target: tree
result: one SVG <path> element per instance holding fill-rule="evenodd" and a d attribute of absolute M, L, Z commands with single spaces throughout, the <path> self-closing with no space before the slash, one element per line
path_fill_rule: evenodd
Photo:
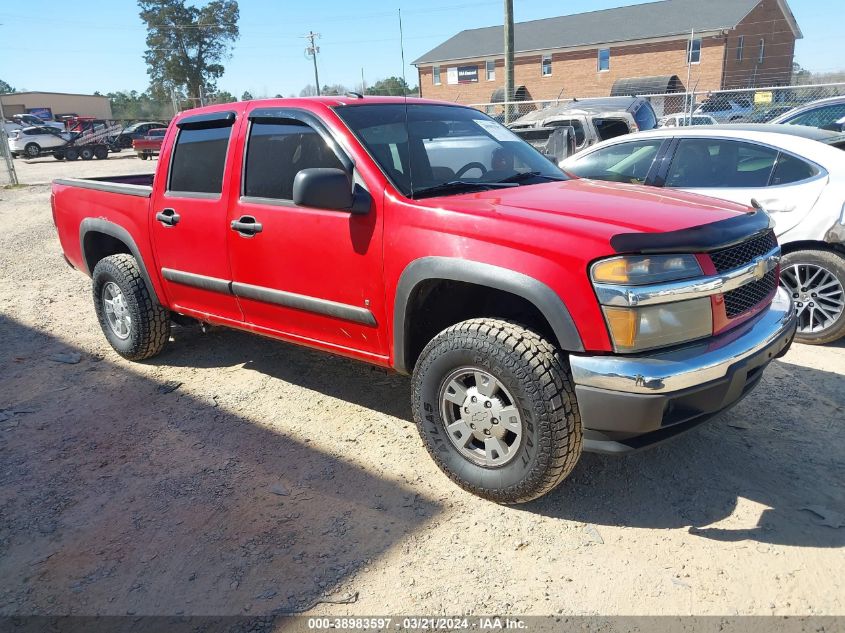
<path fill-rule="evenodd" d="M 792 76 L 792 85 L 799 85 L 811 83 L 812 77 L 812 73 L 802 67 L 798 62 L 793 63 Z"/>
<path fill-rule="evenodd" d="M 202 94 L 209 94 L 216 91 L 216 80 L 222 76 L 224 69 L 222 62 L 230 57 L 232 44 L 239 36 L 239 8 L 237 0 L 213 0 L 202 7 L 186 6 L 185 0 L 138 0 L 141 18 L 147 26 L 147 50 L 144 55 L 151 81 L 151 89 L 159 98 L 168 95 L 173 88 L 184 88 L 188 98 L 197 98 Z"/>
<path fill-rule="evenodd" d="M 213 97 L 212 101 L 215 103 L 228 103 L 237 102 L 237 97 L 231 93 L 227 91 L 218 91 Z"/>
<path fill-rule="evenodd" d="M 300 91 L 299 96 L 304 97 L 315 96 L 317 93 L 316 88 L 313 84 L 308 84 Z"/>
<path fill-rule="evenodd" d="M 252 100 L 253 98 L 252 94 L 248 91 L 244 91 L 244 92 L 241 97 L 241 100 L 244 101 Z"/>
<path fill-rule="evenodd" d="M 334 84 L 332 85 L 324 85 L 321 90 L 321 94 L 329 96 L 342 95 L 349 91 L 347 87 L 341 84 Z"/>
<path fill-rule="evenodd" d="M 402 96 L 417 93 L 418 87 L 410 88 L 403 78 L 393 76 L 388 78 L 376 81 L 373 85 L 367 88 L 366 94 L 371 95 Z"/>
<path fill-rule="evenodd" d="M 173 115 L 172 105 L 169 99 L 161 100 L 148 93 L 139 93 L 135 91 L 108 92 L 105 96 L 111 101 L 112 112 L 115 119 L 162 119 L 167 120 Z"/>
<path fill-rule="evenodd" d="M 13 93 L 17 92 L 17 90 L 5 81 L 0 80 L 0 94 L 4 94 Z"/>

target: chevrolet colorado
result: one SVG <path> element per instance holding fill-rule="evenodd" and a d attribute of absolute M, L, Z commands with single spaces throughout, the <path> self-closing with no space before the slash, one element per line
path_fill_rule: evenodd
<path fill-rule="evenodd" d="M 759 382 L 763 369 L 792 344 L 796 323 L 790 297 L 778 288 L 779 248 L 765 212 L 686 193 L 567 178 L 557 167 L 506 128 L 474 109 L 427 100 L 351 96 L 305 99 L 283 99 L 227 104 L 180 113 L 168 127 L 155 175 L 54 181 L 51 207 L 67 262 L 92 277 L 94 307 L 105 337 L 120 356 L 136 361 L 161 353 L 169 340 L 171 320 L 188 318 L 249 331 L 351 357 L 410 375 L 413 416 L 428 452 L 450 478 L 473 493 L 501 503 L 522 503 L 549 492 L 571 472 L 583 450 L 624 452 L 654 444 L 694 426 L 738 401 Z"/>

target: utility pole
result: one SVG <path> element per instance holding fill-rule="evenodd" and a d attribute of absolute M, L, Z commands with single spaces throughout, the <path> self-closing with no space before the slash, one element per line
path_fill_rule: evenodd
<path fill-rule="evenodd" d="M 2 144 L 0 151 L 2 151 L 6 164 L 11 185 L 18 185 L 19 183 L 8 143 L 8 138 L 5 127 L 5 118 L 2 105 L 2 99 L 0 99 L 0 144 Z"/>
<path fill-rule="evenodd" d="M 693 114 L 695 96 L 690 86 L 691 78 L 692 54 L 694 38 L 694 27 L 691 31 L 690 38 L 688 45 L 687 58 L 688 73 L 687 71 L 687 92 L 690 93 L 689 110 L 688 109 L 690 118 L 688 124 L 692 126 L 692 112 Z"/>
<path fill-rule="evenodd" d="M 362 66 L 361 71 L 361 95 L 366 94 L 366 84 L 364 74 L 364 69 Z"/>
<path fill-rule="evenodd" d="M 321 34 L 311 31 L 304 37 L 309 41 L 309 45 L 306 49 L 306 55 L 310 57 L 313 62 L 316 91 L 317 97 L 321 94 L 318 74 L 317 55 L 319 52 L 319 47 L 315 45 L 315 40 L 319 38 Z"/>
<path fill-rule="evenodd" d="M 505 74 L 504 101 L 506 102 L 505 109 L 505 123 L 509 123 L 512 115 L 512 107 L 509 102 L 514 98 L 515 94 L 513 69 L 514 57 L 514 29 L 513 6 L 513 0 L 504 0 L 504 40 Z"/>

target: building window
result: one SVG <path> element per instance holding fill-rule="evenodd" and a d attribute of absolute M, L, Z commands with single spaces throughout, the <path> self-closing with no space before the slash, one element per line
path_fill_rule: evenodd
<path fill-rule="evenodd" d="M 433 67 L 433 84 L 436 85 L 441 85 L 441 80 L 440 67 L 441 66 L 437 65 Z"/>
<path fill-rule="evenodd" d="M 543 55 L 541 63 L 541 76 L 551 76 L 552 72 L 552 55 Z"/>
<path fill-rule="evenodd" d="M 605 71 L 609 71 L 610 67 L 610 49 L 598 49 L 598 71 L 601 72 Z"/>
<path fill-rule="evenodd" d="M 758 64 L 763 64 L 765 59 L 765 40 L 761 38 L 760 41 Z"/>
<path fill-rule="evenodd" d="M 700 63 L 701 55 L 701 44 L 702 42 L 700 38 L 687 41 L 687 56 L 689 64 L 696 64 Z"/>
<path fill-rule="evenodd" d="M 743 61 L 744 51 L 744 36 L 740 36 L 738 40 L 736 54 L 736 61 Z"/>
<path fill-rule="evenodd" d="M 496 79 L 495 62 L 494 60 L 486 60 L 486 81 L 493 81 Z"/>

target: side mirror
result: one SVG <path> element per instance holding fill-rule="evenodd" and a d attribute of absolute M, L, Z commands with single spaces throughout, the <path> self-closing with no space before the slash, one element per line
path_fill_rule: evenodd
<path fill-rule="evenodd" d="M 364 189 L 356 184 L 354 192 L 350 176 L 346 171 L 334 168 L 308 168 L 300 171 L 296 174 L 293 184 L 293 201 L 296 205 L 315 208 L 348 211 L 352 213 L 365 213 L 369 211 L 370 205 L 370 198 Z"/>

